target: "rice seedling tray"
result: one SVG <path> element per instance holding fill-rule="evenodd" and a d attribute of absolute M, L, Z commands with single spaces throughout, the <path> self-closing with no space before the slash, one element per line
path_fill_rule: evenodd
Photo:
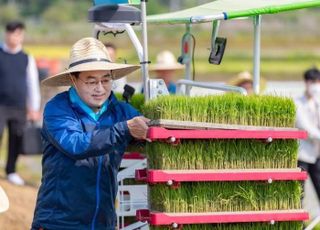
<path fill-rule="evenodd" d="M 166 183 L 169 185 L 173 185 L 178 186 L 182 182 L 193 182 L 226 181 L 266 181 L 271 184 L 274 181 L 299 180 L 300 181 L 307 179 L 307 173 L 299 168 L 293 169 L 247 169 L 225 170 L 156 170 L 144 169 L 136 170 L 136 175 L 135 173 L 136 180 L 144 181 L 151 184 L 162 183 Z"/>
<path fill-rule="evenodd" d="M 136 213 L 136 218 L 141 221 L 148 221 L 150 225 L 159 226 L 163 225 L 168 226 L 175 228 L 182 228 L 183 225 L 190 224 L 210 224 L 233 223 L 263 222 L 268 222 L 272 224 L 276 222 L 293 221 L 301 221 L 308 220 L 309 216 L 307 212 L 303 210 L 297 209 L 299 210 L 288 210 L 256 211 L 234 212 L 217 212 L 195 213 L 168 213 L 152 212 L 148 210 L 138 210 Z"/>
<path fill-rule="evenodd" d="M 274 139 L 307 139 L 307 132 L 302 130 L 290 131 L 292 130 L 223 130 L 219 129 L 213 130 L 200 130 L 196 129 L 190 130 L 178 130 L 168 129 L 160 127 L 150 127 L 148 133 L 148 141 L 164 140 L 170 143 L 179 143 L 179 139 L 264 139 L 268 142 L 270 142 Z"/>
<path fill-rule="evenodd" d="M 242 130 L 274 130 L 299 131 L 299 129 L 298 128 L 286 127 L 279 127 L 265 126 L 247 125 L 231 124 L 213 123 L 207 122 L 185 121 L 178 120 L 160 119 L 155 119 L 157 120 L 152 120 L 147 124 L 150 126 L 161 127 L 169 129 L 201 129 L 205 130 L 220 129 L 224 129 L 235 130 L 233 129 Z"/>

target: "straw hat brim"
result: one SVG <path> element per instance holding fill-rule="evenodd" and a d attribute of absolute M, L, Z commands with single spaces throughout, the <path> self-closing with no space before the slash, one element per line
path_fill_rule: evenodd
<path fill-rule="evenodd" d="M 102 70 L 108 70 L 112 71 L 112 75 L 114 80 L 116 80 L 129 74 L 140 68 L 140 66 L 134 65 L 125 64 L 113 63 L 108 63 L 96 61 L 97 62 L 90 62 L 77 65 L 68 69 L 67 70 L 55 75 L 49 77 L 43 80 L 41 83 L 46 86 L 58 87 L 59 86 L 68 86 L 72 85 L 72 82 L 70 78 L 70 73 L 77 72 L 91 71 Z"/>
<path fill-rule="evenodd" d="M 149 70 L 150 71 L 166 70 L 181 70 L 185 68 L 184 65 L 178 64 L 167 65 L 159 64 L 153 64 L 155 65 L 150 65 Z"/>
<path fill-rule="evenodd" d="M 227 82 L 228 85 L 237 86 L 244 82 L 253 82 L 253 79 L 252 78 L 237 76 L 232 78 Z M 260 91 L 264 91 L 266 88 L 266 84 L 267 84 L 265 79 L 262 77 L 260 77 Z"/>

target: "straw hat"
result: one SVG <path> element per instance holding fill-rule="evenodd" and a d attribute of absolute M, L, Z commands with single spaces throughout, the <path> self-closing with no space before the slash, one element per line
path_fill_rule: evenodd
<path fill-rule="evenodd" d="M 173 54 L 169 51 L 166 50 L 159 53 L 156 58 L 156 64 L 150 66 L 150 71 L 165 70 L 176 70 L 183 69 L 184 67 L 183 65 L 179 64 Z"/>
<path fill-rule="evenodd" d="M 92 37 L 88 37 L 78 40 L 72 47 L 70 53 L 69 64 L 68 68 L 64 71 L 60 73 L 53 76 L 47 78 L 42 81 L 42 84 L 49 86 L 67 86 L 72 85 L 70 78 L 70 73 L 77 72 L 87 71 L 102 70 L 111 70 L 113 79 L 118 79 L 140 68 L 140 66 L 124 64 L 114 63 L 110 61 L 110 57 L 107 50 L 102 42 Z"/>
<path fill-rule="evenodd" d="M 236 76 L 231 79 L 226 83 L 229 85 L 238 86 L 243 83 L 245 82 L 249 82 L 253 83 L 253 78 L 249 71 L 244 71 L 242 72 L 241 72 Z M 261 77 L 260 80 L 260 91 L 264 91 L 266 87 L 266 81 L 265 79 Z"/>

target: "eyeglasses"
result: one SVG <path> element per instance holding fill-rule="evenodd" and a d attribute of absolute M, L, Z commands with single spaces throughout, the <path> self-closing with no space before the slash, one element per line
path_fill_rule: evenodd
<path fill-rule="evenodd" d="M 97 80 L 91 79 L 87 81 L 82 80 L 81 78 L 76 78 L 85 84 L 88 88 L 92 89 L 96 88 L 99 84 L 100 82 L 103 87 L 107 87 L 111 84 L 112 80 L 110 75 L 110 78 L 105 78 L 101 80 Z"/>

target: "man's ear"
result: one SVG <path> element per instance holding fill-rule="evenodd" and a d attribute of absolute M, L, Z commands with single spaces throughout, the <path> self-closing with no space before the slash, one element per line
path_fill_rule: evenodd
<path fill-rule="evenodd" d="M 76 85 L 76 76 L 72 75 L 74 74 L 68 73 L 69 77 L 73 87 L 75 87 L 78 92 Z"/>

